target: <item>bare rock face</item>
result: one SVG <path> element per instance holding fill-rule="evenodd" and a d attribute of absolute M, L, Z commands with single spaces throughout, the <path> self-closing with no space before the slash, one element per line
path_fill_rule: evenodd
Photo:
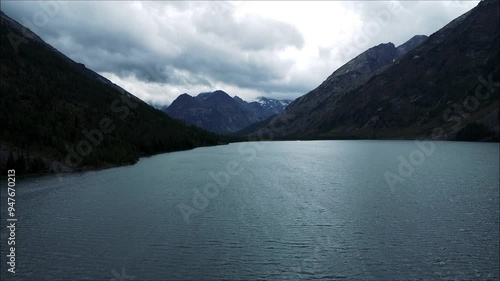
<path fill-rule="evenodd" d="M 427 40 L 428 37 L 424 35 L 416 35 L 409 40 L 403 44 L 397 47 L 396 51 L 398 59 L 405 55 L 407 53 L 423 43 L 423 42 Z"/>
<path fill-rule="evenodd" d="M 236 96 L 232 98 L 228 94 L 220 90 L 212 92 L 202 93 L 194 97 L 187 94 L 180 95 L 169 107 L 164 110 L 167 114 L 174 118 L 182 120 L 187 123 L 215 132 L 227 134 L 238 131 L 249 125 L 264 120 L 272 115 L 282 112 L 291 101 L 285 100 L 280 101 L 261 97 L 252 102 L 247 102 Z"/>
<path fill-rule="evenodd" d="M 499 33 L 499 6 L 497 1 L 485 0 L 472 10 L 456 19 L 429 37 L 417 35 L 397 48 L 391 43 L 379 45 L 368 50 L 339 68 L 318 87 L 290 104 L 283 113 L 251 130 L 245 130 L 246 134 L 258 134 L 264 130 L 272 129 L 274 137 L 281 138 L 307 139 L 366 138 L 389 139 L 437 138 L 441 139 L 498 140 L 498 109 Z"/>

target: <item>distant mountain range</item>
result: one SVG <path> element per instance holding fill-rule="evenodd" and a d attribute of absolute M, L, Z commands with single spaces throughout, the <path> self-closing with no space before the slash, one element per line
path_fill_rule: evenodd
<path fill-rule="evenodd" d="M 47 172 L 76 171 L 89 168 L 106 167 L 136 162 L 140 156 L 163 152 L 188 149 L 200 146 L 228 143 L 228 138 L 185 124 L 168 116 L 163 112 L 152 107 L 110 81 L 81 64 L 75 62 L 61 53 L 23 26 L 1 12 L 0 91 L 0 117 L 1 123 L 0 156 L 0 165 L 2 169 L 15 167 L 17 174 Z"/>
<path fill-rule="evenodd" d="M 461 16 L 430 36 L 416 36 L 398 47 L 391 43 L 381 44 L 366 51 L 339 68 L 315 89 L 293 101 L 262 98 L 248 102 L 219 90 L 194 96 L 182 94 L 163 112 L 150 106 L 112 82 L 81 64 L 70 59 L 23 26 L 1 12 L 0 93 L 0 120 L 2 125 L 0 144 L 0 165 L 3 171 L 7 166 L 16 168 L 16 174 L 69 171 L 133 163 L 142 155 L 227 143 L 233 139 L 212 132 L 258 137 L 263 135 L 280 139 L 409 139 L 424 138 L 477 141 L 499 140 L 499 80 L 500 60 L 499 1 L 483 0 L 472 10 Z"/>
<path fill-rule="evenodd" d="M 187 94 L 183 94 L 173 101 L 169 107 L 163 109 L 169 116 L 210 131 L 227 134 L 233 133 L 242 129 L 254 123 L 262 121 L 275 114 L 282 112 L 291 101 L 289 100 L 276 100 L 263 97 L 259 97 L 254 101 L 248 103 L 237 96 L 231 97 L 225 91 L 217 90 L 218 91 L 202 93 L 194 97 Z"/>
<path fill-rule="evenodd" d="M 499 140 L 499 30 L 499 2 L 492 0 L 483 0 L 474 9 L 456 19 L 429 37 L 423 36 L 416 36 L 397 48 L 391 43 L 378 45 L 364 52 L 338 69 L 318 87 L 305 95 L 295 100 L 280 114 L 263 122 L 251 125 L 238 133 L 242 135 L 267 135 L 270 130 L 274 138 L 289 139 L 405 139 L 426 138 L 456 140 Z"/>

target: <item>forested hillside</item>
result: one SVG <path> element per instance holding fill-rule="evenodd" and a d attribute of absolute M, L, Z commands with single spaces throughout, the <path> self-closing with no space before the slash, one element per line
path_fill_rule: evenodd
<path fill-rule="evenodd" d="M 2 168 L 6 169 L 6 164 L 18 166 L 18 174 L 23 172 L 32 173 L 37 172 L 81 169 L 83 167 L 103 167 L 137 162 L 139 156 L 163 152 L 189 149 L 200 146 L 214 145 L 228 142 L 227 138 L 183 123 L 169 117 L 161 111 L 153 108 L 94 72 L 68 58 L 44 42 L 37 36 L 2 13 L 1 23 L 0 84 L 1 159 Z"/>

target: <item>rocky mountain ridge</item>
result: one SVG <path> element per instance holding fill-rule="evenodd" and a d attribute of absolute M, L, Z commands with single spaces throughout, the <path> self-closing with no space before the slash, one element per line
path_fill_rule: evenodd
<path fill-rule="evenodd" d="M 201 93 L 194 97 L 187 94 L 183 94 L 173 101 L 171 105 L 163 110 L 172 117 L 208 130 L 219 133 L 230 134 L 240 130 L 245 127 L 257 122 L 264 120 L 275 114 L 282 112 L 291 100 L 276 100 L 263 97 L 259 97 L 255 101 L 247 102 L 237 96 L 232 97 L 222 90 L 215 90 L 217 91 Z"/>
<path fill-rule="evenodd" d="M 340 138 L 399 139 L 432 138 L 454 140 L 498 140 L 499 131 L 498 118 L 498 85 L 494 77 L 498 77 L 499 65 L 499 6 L 497 1 L 486 0 L 480 2 L 478 6 L 453 21 L 427 38 L 415 37 L 399 47 L 399 51 L 390 43 L 379 45 L 368 50 L 338 69 L 317 88 L 292 102 L 284 111 L 261 126 L 252 130 L 244 129 L 245 134 L 261 135 L 272 129 L 274 138 L 309 139 L 336 139 Z"/>

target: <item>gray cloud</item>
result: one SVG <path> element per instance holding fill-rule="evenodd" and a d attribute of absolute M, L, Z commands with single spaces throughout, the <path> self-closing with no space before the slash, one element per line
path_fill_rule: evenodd
<path fill-rule="evenodd" d="M 290 46 L 301 48 L 305 41 L 295 27 L 278 21 L 257 17 L 248 17 L 238 20 L 234 17 L 234 7 L 223 3 L 175 2 L 146 2 L 139 11 L 120 2 L 87 2 L 67 3 L 61 6 L 59 13 L 49 20 L 46 26 L 35 31 L 43 38 L 74 59 L 83 63 L 99 72 L 110 72 L 119 75 L 135 74 L 138 78 L 152 82 L 185 85 L 193 83 L 210 86 L 210 79 L 241 87 L 256 87 L 262 91 L 266 92 L 266 85 L 280 78 L 292 62 L 277 59 L 273 54 L 274 50 Z M 41 8 L 39 3 L 27 2 L 15 3 L 9 2 L 3 8 L 9 15 L 23 23 L 22 19 L 38 12 Z M 187 71 L 182 76 L 176 70 Z"/>
<path fill-rule="evenodd" d="M 115 1 L 108 2 L 98 1 L 65 2 L 61 5 L 54 2 L 2 1 L 2 10 L 8 15 L 31 29 L 46 41 L 73 59 L 100 73 L 109 73 L 124 79 L 132 75 L 142 82 L 162 85 L 162 89 L 153 87 L 159 92 L 146 94 L 148 99 L 167 103 L 181 93 L 196 89 L 212 90 L 219 85 L 225 85 L 238 91 L 283 98 L 297 97 L 314 88 L 338 67 L 354 56 L 374 45 L 389 41 L 400 44 L 416 34 L 430 34 L 473 6 L 470 2 L 400 2 L 406 12 L 392 16 L 390 23 L 374 36 L 370 36 L 366 45 L 358 46 L 350 41 L 341 46 L 318 46 L 318 61 L 311 64 L 312 68 L 291 72 L 296 62 L 293 58 L 283 58 L 277 54 L 284 50 L 292 48 L 300 52 L 308 43 L 298 27 L 293 24 L 253 14 L 238 15 L 234 5 L 224 2 L 194 2 L 174 1 L 164 2 L 156 1 L 135 3 Z M 387 2 L 341 2 L 347 10 L 357 13 L 363 23 L 377 20 L 377 16 L 387 8 Z M 347 57 L 342 50 L 354 50 Z M 361 31 L 349 30 L 353 34 Z"/>
<path fill-rule="evenodd" d="M 420 34 L 425 35 L 429 35 L 435 32 L 455 18 L 476 6 L 479 0 L 453 0 L 451 1 L 360 1 L 344 2 L 344 5 L 357 13 L 361 21 L 366 24 L 375 22 L 380 23 L 389 22 L 387 26 L 382 25 L 381 31 L 378 35 L 373 37 L 371 44 L 376 45 L 380 43 L 391 42 L 397 45 L 402 44 L 414 35 Z M 390 14 L 389 20 L 385 21 L 387 14 Z"/>
<path fill-rule="evenodd" d="M 241 21 L 237 21 L 229 13 L 225 18 L 218 15 L 211 11 L 211 12 L 195 18 L 193 22 L 199 32 L 203 33 L 212 34 L 219 39 L 224 40 L 226 44 L 233 44 L 245 50 L 250 50 L 254 51 L 284 48 L 288 46 L 294 46 L 298 48 L 302 48 L 304 44 L 304 40 L 301 35 L 294 27 L 284 23 L 267 19 L 254 15 L 247 15 Z"/>

